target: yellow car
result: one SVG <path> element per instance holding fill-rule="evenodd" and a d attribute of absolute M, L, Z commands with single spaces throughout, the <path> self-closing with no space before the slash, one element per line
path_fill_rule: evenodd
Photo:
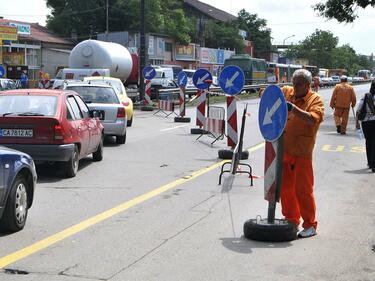
<path fill-rule="evenodd" d="M 103 82 L 112 86 L 118 94 L 123 105 L 124 105 L 127 117 L 127 125 L 128 127 L 132 126 L 133 118 L 133 103 L 131 99 L 127 96 L 126 90 L 121 80 L 117 78 L 111 77 L 97 76 L 94 76 L 90 77 L 84 77 L 84 81 L 97 82 Z"/>

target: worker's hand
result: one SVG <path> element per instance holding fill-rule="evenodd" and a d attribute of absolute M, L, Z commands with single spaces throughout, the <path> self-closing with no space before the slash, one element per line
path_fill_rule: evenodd
<path fill-rule="evenodd" d="M 289 112 L 293 110 L 294 106 L 291 102 L 287 102 L 287 108 Z"/>

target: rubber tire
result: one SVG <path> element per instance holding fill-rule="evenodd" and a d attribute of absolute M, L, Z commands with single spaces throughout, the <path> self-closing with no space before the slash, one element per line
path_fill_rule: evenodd
<path fill-rule="evenodd" d="M 191 118 L 189 117 L 174 117 L 174 122 L 181 123 L 189 123 L 191 122 Z"/>
<path fill-rule="evenodd" d="M 65 174 L 66 177 L 69 178 L 75 177 L 77 174 L 79 166 L 79 151 L 77 145 L 75 145 L 75 148 L 70 158 L 67 162 L 63 162 L 63 167 Z M 74 163 L 74 162 L 76 162 L 76 169 Z"/>
<path fill-rule="evenodd" d="M 6 204 L 1 222 L 1 227 L 6 230 L 13 232 L 21 231 L 24 227 L 26 222 L 28 211 L 28 201 L 27 196 L 26 196 L 26 200 L 27 204 L 25 218 L 20 224 L 17 220 L 15 212 L 16 212 L 16 207 L 15 209 L 16 201 L 15 203 L 16 197 L 16 192 L 17 186 L 21 183 L 23 183 L 26 189 L 26 195 L 27 195 L 28 186 L 27 185 L 27 181 L 21 176 L 17 176 L 15 180 L 12 185 Z"/>
<path fill-rule="evenodd" d="M 199 135 L 203 134 L 207 134 L 207 132 L 200 128 L 191 128 L 190 132 L 192 133 L 190 134 L 199 134 Z"/>
<path fill-rule="evenodd" d="M 133 117 L 129 120 L 127 120 L 127 127 L 131 127 L 133 122 L 134 116 L 131 116 Z"/>
<path fill-rule="evenodd" d="M 150 106 L 143 106 L 139 109 L 142 111 L 153 111 L 154 109 L 154 107 Z"/>
<path fill-rule="evenodd" d="M 233 151 L 231 150 L 219 150 L 218 153 L 218 158 L 220 159 L 229 160 L 227 159 L 232 159 L 233 155 Z M 246 149 L 245 151 L 242 151 L 240 160 L 245 160 L 249 158 L 249 153 Z"/>
<path fill-rule="evenodd" d="M 102 136 L 101 140 L 96 151 L 93 154 L 92 152 L 93 161 L 96 162 L 101 161 L 103 158 L 103 141 L 104 137 Z"/>
<path fill-rule="evenodd" d="M 243 229 L 245 237 L 252 240 L 268 242 L 285 242 L 295 240 L 297 237 L 297 229 L 295 225 L 288 223 L 284 220 L 279 220 L 275 219 L 275 224 L 266 224 L 267 219 L 263 219 L 260 221 L 264 223 L 257 223 L 257 219 L 250 219 L 245 222 Z M 282 222 L 279 224 L 276 222 Z"/>
<path fill-rule="evenodd" d="M 125 135 L 121 136 L 116 136 L 116 143 L 119 144 L 125 144 L 126 140 L 126 132 Z"/>

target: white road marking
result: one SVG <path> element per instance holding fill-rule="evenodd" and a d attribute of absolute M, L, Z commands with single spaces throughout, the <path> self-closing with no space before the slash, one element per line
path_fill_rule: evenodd
<path fill-rule="evenodd" d="M 178 126 L 170 128 L 159 130 L 162 132 L 168 131 L 180 128 L 189 126 L 187 125 L 182 125 Z"/>

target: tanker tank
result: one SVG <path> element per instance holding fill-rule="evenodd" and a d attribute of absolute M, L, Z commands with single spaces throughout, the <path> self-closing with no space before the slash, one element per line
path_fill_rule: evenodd
<path fill-rule="evenodd" d="M 125 82 L 131 72 L 133 64 L 131 56 L 128 50 L 123 46 L 116 43 L 93 40 L 89 39 L 81 42 L 74 47 L 71 52 L 69 58 L 69 67 L 76 69 L 110 69 L 110 76 L 118 78 Z"/>

